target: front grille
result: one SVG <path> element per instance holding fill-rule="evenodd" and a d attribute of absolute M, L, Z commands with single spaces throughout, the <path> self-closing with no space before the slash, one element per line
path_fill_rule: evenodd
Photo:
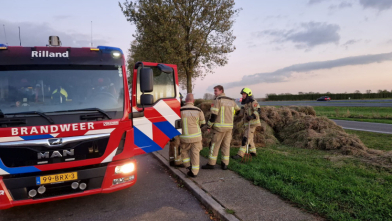
<path fill-rule="evenodd" d="M 87 190 L 91 190 L 101 188 L 107 166 L 102 166 L 102 167 L 80 170 L 73 169 L 72 171 L 78 173 L 78 180 L 74 181 L 69 181 L 61 183 L 53 184 L 45 184 L 46 190 L 45 194 L 38 194 L 32 199 L 39 199 L 72 194 L 79 193 Z M 42 176 L 42 174 L 35 176 L 27 175 L 29 176 L 9 177 L 3 179 L 3 180 L 9 192 L 14 200 L 24 200 L 29 199 L 28 192 L 33 189 L 37 190 L 39 186 L 36 183 L 36 176 Z M 84 190 L 76 189 L 75 190 L 70 187 L 73 182 L 86 183 L 88 187 Z M 61 170 L 57 171 L 51 171 L 51 174 L 58 174 L 64 172 Z"/>
<path fill-rule="evenodd" d="M 41 146 L 20 146 L 14 147 L 0 146 L 0 158 L 6 167 L 10 168 L 15 167 L 31 166 L 43 164 L 48 164 L 65 162 L 69 162 L 69 160 L 75 161 L 96 158 L 98 158 L 104 155 L 109 139 L 109 137 L 99 138 L 72 142 L 68 143 L 63 146 L 57 148 L 53 147 Z M 62 157 L 57 155 L 52 158 L 53 152 L 58 151 L 61 155 L 63 152 L 63 150 L 70 150 L 72 149 L 75 151 L 73 156 Z M 38 153 L 45 153 L 50 152 L 47 154 L 49 158 L 38 159 Z"/>

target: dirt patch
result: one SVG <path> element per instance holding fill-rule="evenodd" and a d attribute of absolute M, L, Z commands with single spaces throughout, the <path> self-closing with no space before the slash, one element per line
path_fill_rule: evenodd
<path fill-rule="evenodd" d="M 392 151 L 387 152 L 378 150 L 368 149 L 356 135 L 347 134 L 343 129 L 334 122 L 325 117 L 316 117 L 316 113 L 312 106 L 294 106 L 284 107 L 262 106 L 260 118 L 262 126 L 256 129 L 255 138 L 255 143 L 258 148 L 280 143 L 298 148 L 326 150 L 335 152 L 342 155 L 357 156 L 372 164 L 384 167 L 392 167 Z M 243 112 L 234 118 L 233 139 L 231 145 L 238 148 L 241 144 L 245 128 L 242 121 L 243 117 Z M 211 102 L 204 102 L 198 105 L 205 114 L 206 119 L 209 119 L 210 113 Z M 203 131 L 203 145 L 209 147 L 212 135 L 206 131 Z"/>

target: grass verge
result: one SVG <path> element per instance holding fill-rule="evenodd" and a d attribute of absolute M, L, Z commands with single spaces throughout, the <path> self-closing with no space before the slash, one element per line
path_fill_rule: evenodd
<path fill-rule="evenodd" d="M 392 135 L 390 134 L 385 134 L 369 132 L 362 131 L 348 130 L 344 130 L 348 133 L 357 135 L 364 144 L 369 148 L 380 150 L 384 150 L 388 151 L 392 150 Z"/>
<path fill-rule="evenodd" d="M 258 155 L 252 162 L 245 164 L 235 160 L 231 160 L 229 168 L 252 182 L 256 185 L 261 186 L 311 212 L 319 214 L 331 220 L 392 220 L 392 175 L 388 172 L 376 167 L 371 166 L 363 163 L 351 156 L 336 155 L 332 152 L 317 150 L 301 149 L 284 146 L 272 146 L 267 148 L 259 149 Z M 204 156 L 208 156 L 208 148 L 204 148 L 200 153 Z M 239 148 L 231 148 L 231 155 L 235 155 Z M 369 140 L 368 142 L 377 146 L 377 144 Z"/>
<path fill-rule="evenodd" d="M 316 106 L 312 108 L 314 108 L 317 116 L 325 116 L 329 118 L 334 119 L 350 120 L 367 122 L 386 123 L 392 124 L 392 107 L 342 107 L 320 106 Z"/>
<path fill-rule="evenodd" d="M 348 118 L 334 117 L 330 117 L 330 119 L 343 120 L 351 121 L 368 122 L 373 123 L 377 123 L 392 124 L 392 119 L 370 119 L 354 118 Z"/>

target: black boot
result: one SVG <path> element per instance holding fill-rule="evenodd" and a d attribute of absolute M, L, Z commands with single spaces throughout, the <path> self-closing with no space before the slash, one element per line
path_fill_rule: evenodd
<path fill-rule="evenodd" d="M 238 155 L 236 155 L 232 157 L 231 158 L 235 160 L 242 159 L 242 157 L 241 156 L 237 154 Z"/>
<path fill-rule="evenodd" d="M 190 177 L 196 178 L 197 176 L 196 174 L 195 176 L 191 170 L 189 171 L 188 171 L 187 175 Z"/>
<path fill-rule="evenodd" d="M 221 166 L 222 170 L 227 170 L 228 168 L 226 164 L 222 162 L 221 161 Z"/>
<path fill-rule="evenodd" d="M 251 154 L 254 158 L 255 156 L 256 158 L 257 154 L 252 152 Z"/>
<path fill-rule="evenodd" d="M 174 161 L 170 161 L 170 165 L 171 167 L 175 167 L 175 162 Z"/>
<path fill-rule="evenodd" d="M 204 169 L 214 169 L 214 165 L 209 165 L 207 162 L 207 164 L 202 166 L 201 168 Z"/>
<path fill-rule="evenodd" d="M 184 164 L 178 164 L 180 165 L 175 165 L 175 167 L 180 168 L 185 168 Z"/>

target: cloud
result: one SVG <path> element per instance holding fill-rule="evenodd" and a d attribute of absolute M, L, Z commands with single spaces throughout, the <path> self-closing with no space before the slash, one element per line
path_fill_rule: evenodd
<path fill-rule="evenodd" d="M 310 5 L 312 5 L 317 4 L 328 0 L 309 0 L 308 3 Z"/>
<path fill-rule="evenodd" d="M 312 62 L 292 65 L 272 72 L 260 73 L 251 75 L 247 75 L 243 76 L 241 80 L 224 84 L 223 85 L 225 88 L 242 87 L 245 85 L 253 85 L 263 83 L 272 83 L 285 82 L 291 79 L 294 73 L 308 73 L 308 72 L 326 69 L 330 69 L 339 67 L 359 65 L 364 65 L 374 63 L 380 63 L 386 61 L 392 61 L 392 52 L 388 53 L 369 55 L 355 56 L 326 61 Z M 209 89 L 213 88 L 211 86 Z"/>
<path fill-rule="evenodd" d="M 57 15 L 52 17 L 57 20 L 62 20 L 67 19 L 73 17 L 69 15 Z"/>
<path fill-rule="evenodd" d="M 359 3 L 365 8 L 372 8 L 380 10 L 378 11 L 386 10 L 392 8 L 392 0 L 359 0 Z"/>
<path fill-rule="evenodd" d="M 332 5 L 328 8 L 331 10 L 339 9 L 350 8 L 352 7 L 352 3 L 346 2 L 341 2 L 340 4 L 336 5 Z"/>
<path fill-rule="evenodd" d="M 341 45 L 344 47 L 347 49 L 348 49 L 348 46 L 355 44 L 361 41 L 361 39 L 358 40 L 352 39 L 350 40 L 349 40 L 343 44 Z"/>
<path fill-rule="evenodd" d="M 44 46 L 48 44 L 48 37 L 54 35 L 59 36 L 63 46 L 82 47 L 90 47 L 90 35 L 82 33 L 69 33 L 58 31 L 54 29 L 47 23 L 16 22 L 10 22 L 6 20 L 0 20 L 0 24 L 5 24 L 6 31 L 7 37 L 7 42 L 2 32 L 1 31 L 0 38 L 0 43 L 7 43 L 12 46 L 19 45 L 19 38 L 18 27 L 22 28 L 21 29 L 21 38 L 22 46 Z M 96 37 L 93 42 L 95 46 L 98 45 L 104 45 L 108 43 L 106 40 L 102 39 Z"/>
<path fill-rule="evenodd" d="M 301 28 L 297 28 L 288 30 L 267 30 L 256 33 L 257 36 L 260 37 L 267 35 L 274 37 L 274 41 L 279 43 L 286 42 L 291 42 L 295 43 L 297 48 L 301 49 L 306 48 L 311 48 L 319 45 L 333 43 L 339 44 L 340 36 L 338 32 L 340 30 L 340 26 L 335 24 L 331 24 L 316 22 L 309 22 L 307 23 L 302 23 L 300 27 Z"/>

